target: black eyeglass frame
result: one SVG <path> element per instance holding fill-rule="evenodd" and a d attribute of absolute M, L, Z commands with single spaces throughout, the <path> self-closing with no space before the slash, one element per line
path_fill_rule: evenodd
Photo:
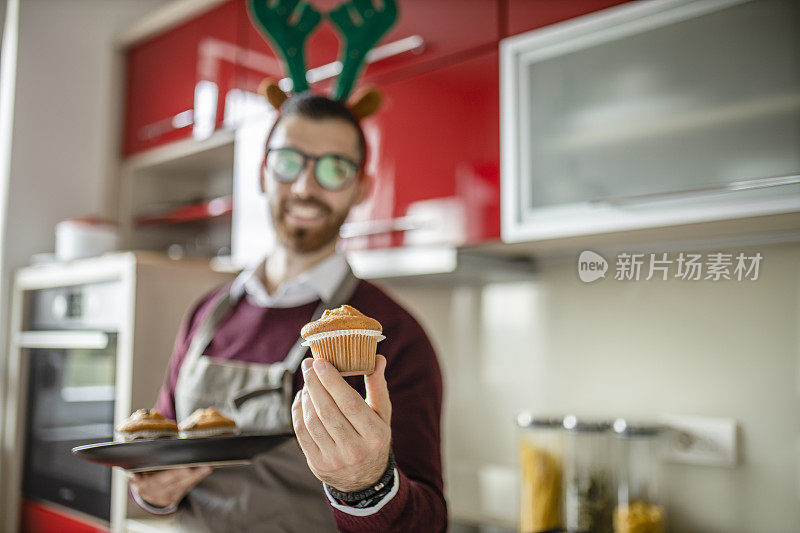
<path fill-rule="evenodd" d="M 267 173 L 267 162 L 270 152 L 283 151 L 293 152 L 302 158 L 302 165 L 296 176 L 289 180 L 281 179 L 276 172 L 274 175 L 276 180 L 281 183 L 286 184 L 294 183 L 300 176 L 311 160 L 314 164 L 314 177 L 318 185 L 327 190 L 334 191 L 343 190 L 353 182 L 357 178 L 363 166 L 363 162 L 357 163 L 349 158 L 340 154 L 332 153 L 315 156 L 305 153 L 295 148 L 289 147 L 269 147 L 266 150 L 262 164 L 262 174 Z M 350 164 L 355 170 L 354 177 L 344 182 L 341 186 L 334 188 L 327 186 L 323 183 L 317 173 L 318 166 L 317 161 L 327 157 L 332 157 Z"/>

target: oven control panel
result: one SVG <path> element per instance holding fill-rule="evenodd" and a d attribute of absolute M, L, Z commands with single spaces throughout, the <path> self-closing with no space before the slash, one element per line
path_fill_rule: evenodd
<path fill-rule="evenodd" d="M 122 296 L 122 287 L 120 281 L 109 281 L 73 286 L 48 288 L 32 291 L 31 314 L 29 321 L 29 330 L 72 329 L 94 329 L 108 331 L 118 331 L 121 323 L 124 311 L 123 306 L 125 300 Z"/>

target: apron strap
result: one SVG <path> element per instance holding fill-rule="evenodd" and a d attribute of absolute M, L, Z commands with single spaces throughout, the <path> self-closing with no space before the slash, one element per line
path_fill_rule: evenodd
<path fill-rule="evenodd" d="M 199 359 L 203 352 L 210 343 L 218 326 L 224 319 L 233 307 L 235 303 L 232 298 L 230 293 L 231 283 L 227 283 L 220 292 L 216 300 L 211 306 L 211 311 L 207 314 L 194 334 L 190 343 L 183 365 L 192 364 Z"/>
<path fill-rule="evenodd" d="M 183 364 L 192 364 L 200 357 L 211 341 L 218 327 L 225 319 L 238 301 L 231 295 L 229 283 L 220 293 L 216 300 L 211 306 L 211 312 L 207 314 L 193 336 Z M 346 263 L 346 273 L 330 299 L 321 302 L 314 312 L 310 321 L 318 320 L 326 309 L 338 307 L 350 300 L 360 281 L 353 273 L 351 267 Z M 298 336 L 298 339 L 289 351 L 285 359 L 281 362 L 273 364 L 276 371 L 282 369 L 291 376 L 297 369 L 304 358 L 309 348 L 303 345 L 304 338 Z M 250 398 L 273 391 L 274 389 L 260 389 L 245 392 L 234 399 L 234 403 L 239 406 Z"/>

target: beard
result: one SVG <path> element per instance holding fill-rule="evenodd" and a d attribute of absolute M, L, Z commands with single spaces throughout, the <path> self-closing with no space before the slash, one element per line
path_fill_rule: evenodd
<path fill-rule="evenodd" d="M 297 253 L 307 253 L 316 251 L 334 242 L 338 239 L 340 228 L 348 216 L 348 211 L 340 212 L 335 212 L 327 205 L 312 198 L 303 200 L 293 199 L 281 199 L 277 205 L 270 205 L 270 214 L 279 242 L 284 246 Z M 300 227 L 287 222 L 286 216 L 289 206 L 295 203 L 300 204 L 313 205 L 323 212 L 324 222 L 316 227 Z"/>

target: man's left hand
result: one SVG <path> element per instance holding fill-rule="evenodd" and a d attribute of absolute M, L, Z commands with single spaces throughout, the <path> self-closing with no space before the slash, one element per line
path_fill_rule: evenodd
<path fill-rule="evenodd" d="M 299 443 L 315 476 L 332 487 L 343 492 L 353 492 L 363 490 L 378 482 L 387 468 L 391 439 L 391 404 L 385 378 L 386 358 L 377 354 L 375 371 L 365 377 L 366 399 L 362 398 L 342 377 L 335 367 L 323 360 L 305 359 L 301 366 L 306 384 L 296 396 L 292 406 L 293 425 Z"/>

